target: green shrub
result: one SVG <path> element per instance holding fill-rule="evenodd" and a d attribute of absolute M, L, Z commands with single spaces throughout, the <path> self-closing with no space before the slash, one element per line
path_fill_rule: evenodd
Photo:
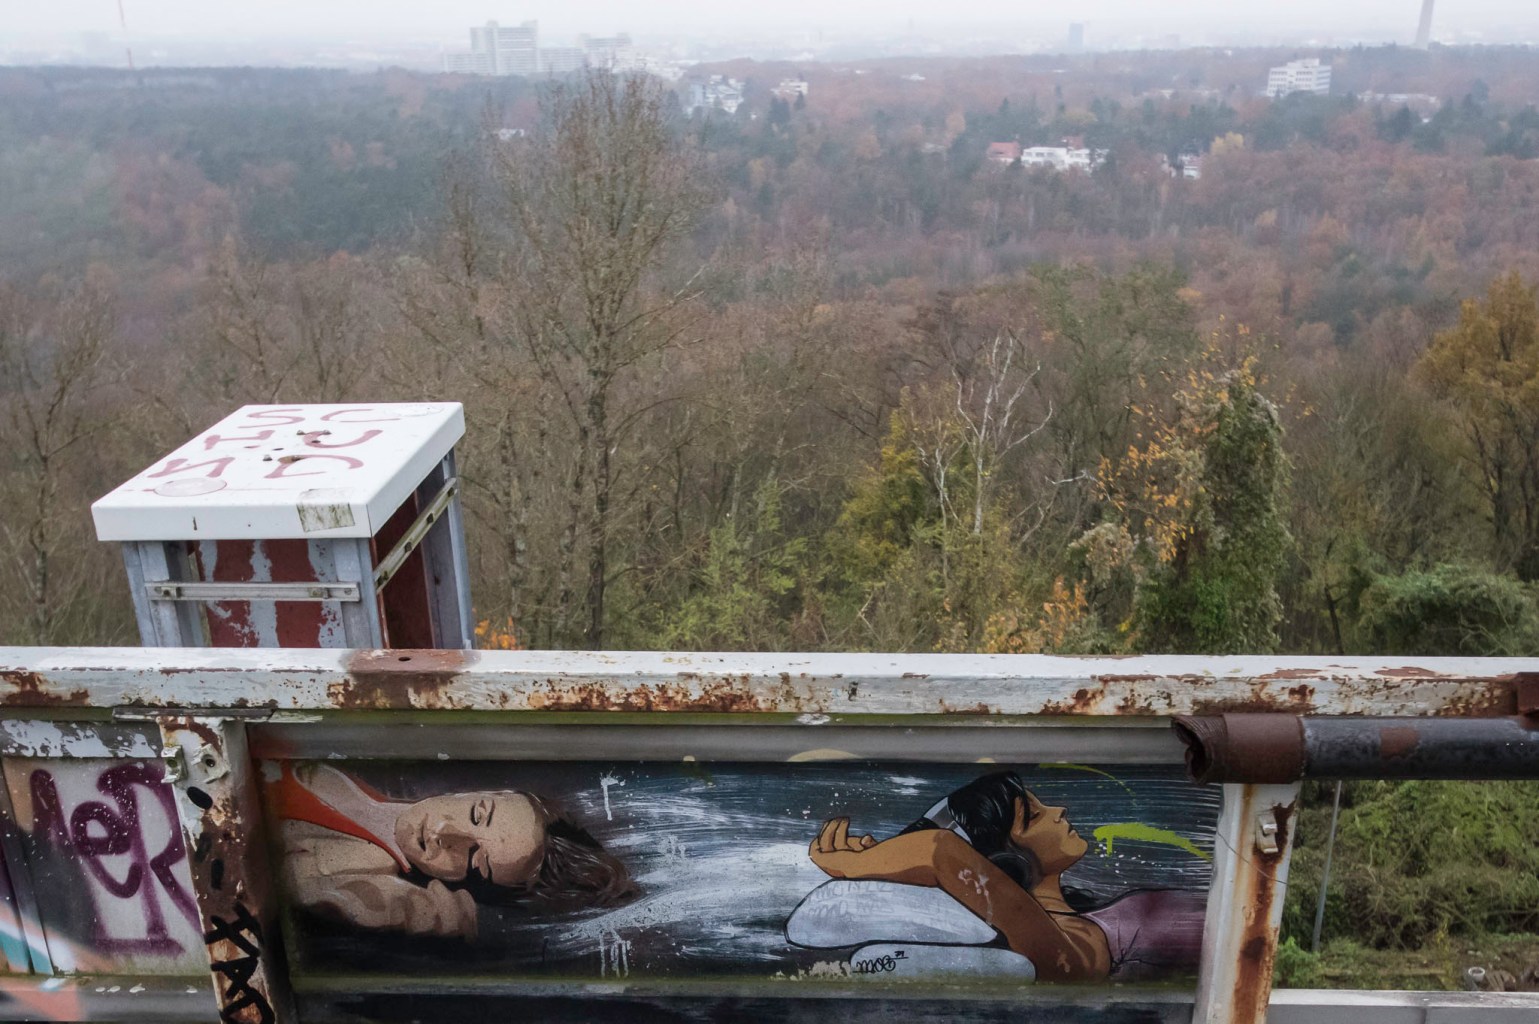
<path fill-rule="evenodd" d="M 1448 782 L 1416 781 L 1403 783 L 1369 782 L 1347 784 L 1326 904 L 1324 938 L 1350 938 L 1372 948 L 1417 948 L 1434 937 L 1539 930 L 1539 782 Z M 1312 799 L 1301 823 L 1284 918 L 1284 934 L 1306 943 L 1311 933 L 1329 818 L 1329 799 Z"/>
<path fill-rule="evenodd" d="M 1291 936 L 1279 944 L 1274 965 L 1273 985 L 1277 987 L 1292 988 L 1310 988 L 1318 986 L 1320 957 L 1299 945 L 1295 938 Z"/>
<path fill-rule="evenodd" d="M 1414 655 L 1525 656 L 1539 651 L 1539 611 L 1531 594 L 1515 578 L 1466 566 L 1444 564 L 1427 571 L 1414 571 L 1395 576 L 1377 576 L 1358 597 L 1357 630 L 1361 644 L 1371 652 Z"/>

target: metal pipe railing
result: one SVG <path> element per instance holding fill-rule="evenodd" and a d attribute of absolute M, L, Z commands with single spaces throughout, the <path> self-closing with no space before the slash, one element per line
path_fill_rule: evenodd
<path fill-rule="evenodd" d="M 1284 783 L 1307 779 L 1439 779 L 1458 780 L 1539 779 L 1539 718 L 1529 715 L 1483 718 L 1401 718 L 1302 716 L 1259 713 L 1242 713 L 1211 716 L 1179 716 L 1172 726 L 1187 748 L 1186 759 L 1191 778 L 1200 783 Z"/>

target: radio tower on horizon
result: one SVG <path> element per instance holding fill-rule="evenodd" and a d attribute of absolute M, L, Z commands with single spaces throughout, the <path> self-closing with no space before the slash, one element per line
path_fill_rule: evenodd
<path fill-rule="evenodd" d="M 1430 34 L 1433 14 L 1434 0 L 1423 0 L 1419 25 L 1414 45 L 1416 49 L 1425 50 L 1429 48 L 1430 42 Z"/>
<path fill-rule="evenodd" d="M 130 71 L 134 70 L 134 66 L 131 47 L 126 40 L 127 31 L 126 22 L 126 17 L 123 0 L 118 0 L 118 7 L 120 19 L 120 28 L 123 32 L 125 37 L 125 49 L 128 67 Z"/>

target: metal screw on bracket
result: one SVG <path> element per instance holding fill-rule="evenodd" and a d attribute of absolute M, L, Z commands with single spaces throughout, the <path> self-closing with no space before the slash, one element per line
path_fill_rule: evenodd
<path fill-rule="evenodd" d="M 212 782 L 229 774 L 229 768 L 213 747 L 205 745 L 200 748 L 195 756 L 202 784 Z"/>
<path fill-rule="evenodd" d="M 1267 811 L 1257 816 L 1257 823 L 1256 846 L 1259 851 L 1266 854 L 1275 854 L 1281 849 L 1278 841 L 1279 825 L 1272 811 Z"/>
<path fill-rule="evenodd" d="M 162 747 L 160 757 L 164 768 L 163 783 L 174 784 L 185 780 L 188 774 L 187 767 L 182 748 L 178 745 L 171 745 Z"/>

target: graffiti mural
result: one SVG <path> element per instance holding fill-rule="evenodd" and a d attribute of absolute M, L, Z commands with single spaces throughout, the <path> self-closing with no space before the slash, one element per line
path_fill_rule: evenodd
<path fill-rule="evenodd" d="M 48 948 L 55 969 L 64 972 L 200 973 L 206 966 L 200 927 L 174 795 L 159 765 L 141 761 L 10 759 L 5 762 L 5 779 L 23 841 Z"/>
<path fill-rule="evenodd" d="M 265 804 L 281 841 L 292 949 L 298 971 L 433 972 L 451 960 L 459 972 L 552 977 L 727 976 L 801 978 L 943 979 L 980 976 L 1015 982 L 1159 980 L 1195 974 L 1220 799 L 1217 790 L 1189 785 L 1174 768 L 1050 764 L 1010 766 L 892 765 L 851 761 L 819 764 L 264 763 Z"/>
<path fill-rule="evenodd" d="M 516 790 L 475 790 L 438 794 L 413 800 L 391 800 L 359 779 L 328 765 L 270 766 L 267 798 L 282 838 L 285 881 L 295 903 L 303 909 L 360 928 L 423 936 L 475 938 L 480 932 L 479 907 L 518 901 L 542 910 L 587 908 L 621 903 L 636 891 L 625 867 L 555 803 L 532 792 Z"/>

